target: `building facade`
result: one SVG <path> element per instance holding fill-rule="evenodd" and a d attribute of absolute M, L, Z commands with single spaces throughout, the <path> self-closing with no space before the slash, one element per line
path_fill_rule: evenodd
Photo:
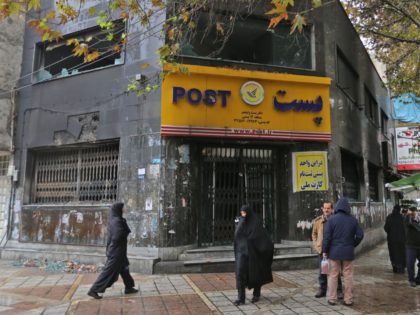
<path fill-rule="evenodd" d="M 0 121 L 0 244 L 3 244 L 7 236 L 7 228 L 10 222 L 9 211 L 12 202 L 14 179 L 16 179 L 16 174 L 13 167 L 14 136 L 15 122 L 14 118 L 16 111 L 15 89 L 20 75 L 23 45 L 24 19 L 16 17 L 6 19 L 0 23 Z"/>
<path fill-rule="evenodd" d="M 29 248 L 33 243 L 86 246 L 101 246 L 105 244 L 107 213 L 110 204 L 116 200 L 125 202 L 125 214 L 133 232 L 130 236 L 130 252 L 153 247 L 160 259 L 173 259 L 186 247 L 231 244 L 233 235 L 233 221 L 242 203 L 248 203 L 258 212 L 276 243 L 283 240 L 308 241 L 310 236 L 311 222 L 324 200 L 335 200 L 343 195 L 352 201 L 352 210 L 366 229 L 377 229 L 386 215 L 386 193 L 384 189 L 384 172 L 392 162 L 387 125 L 390 115 L 388 92 L 339 1 L 314 11 L 302 34 L 289 36 L 289 25 L 279 25 L 273 32 L 268 31 L 263 9 L 237 21 L 228 42 L 222 48 L 214 47 L 213 32 L 208 32 L 206 40 L 200 40 L 200 31 L 182 46 L 177 66 L 171 69 L 158 90 L 141 97 L 125 92 L 130 81 L 152 82 L 160 70 L 155 52 L 164 41 L 151 36 L 152 29 L 143 30 L 134 24 L 115 23 L 115 34 L 129 32 L 129 40 L 124 50 L 87 64 L 71 55 L 71 48 L 61 43 L 43 44 L 31 30 L 26 30 L 21 85 L 17 98 L 19 106 L 17 124 L 15 166 L 19 174 L 12 216 L 11 240 Z M 63 33 L 80 39 L 95 38 L 88 44 L 109 48 L 101 39 L 104 34 L 96 26 L 96 19 L 82 13 L 79 20 L 62 27 Z M 198 23 L 205 23 L 207 16 L 203 13 Z M 165 18 L 163 14 L 152 23 L 158 23 Z M 153 66 L 141 68 L 146 63 Z"/>

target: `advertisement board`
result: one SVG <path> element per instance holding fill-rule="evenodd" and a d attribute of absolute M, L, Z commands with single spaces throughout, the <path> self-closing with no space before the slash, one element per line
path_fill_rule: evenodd
<path fill-rule="evenodd" d="M 311 151 L 309 152 L 296 152 L 292 153 L 293 167 L 293 192 L 312 191 L 324 191 L 328 190 L 328 167 L 327 152 L 321 151 Z"/>
<path fill-rule="evenodd" d="M 398 170 L 420 170 L 420 126 L 411 126 L 409 127 L 402 127 L 396 128 L 396 136 L 397 158 L 397 166 Z"/>

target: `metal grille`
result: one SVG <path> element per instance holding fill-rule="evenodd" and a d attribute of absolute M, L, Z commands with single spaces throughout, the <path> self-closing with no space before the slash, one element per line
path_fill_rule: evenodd
<path fill-rule="evenodd" d="M 272 232 L 273 216 L 273 183 L 274 179 L 272 163 L 272 150 L 268 149 L 250 148 L 207 147 L 202 149 L 202 209 L 199 233 L 199 242 L 201 246 L 228 244 L 232 243 L 234 232 L 234 219 L 239 213 L 240 205 L 247 203 L 260 215 L 268 231 Z"/>
<path fill-rule="evenodd" d="M 41 152 L 36 155 L 34 185 L 34 203 L 56 203 L 79 202 L 111 202 L 115 200 L 117 195 L 117 181 L 119 146 L 117 142 L 116 144 L 98 145 L 94 147 L 55 151 Z"/>
<path fill-rule="evenodd" d="M 3 155 L 5 156 L 0 156 L 0 176 L 7 176 L 9 164 L 9 155 Z"/>

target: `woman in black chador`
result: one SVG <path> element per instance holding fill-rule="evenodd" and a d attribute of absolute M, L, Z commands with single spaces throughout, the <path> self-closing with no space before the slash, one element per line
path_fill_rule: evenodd
<path fill-rule="evenodd" d="M 274 247 L 272 241 L 263 227 L 261 222 L 256 213 L 250 209 L 248 205 L 243 205 L 240 210 L 241 216 L 238 218 L 235 232 L 234 243 L 235 261 L 236 283 L 238 291 L 238 299 L 233 303 L 236 305 L 245 304 L 245 288 L 253 289 L 253 294 L 252 303 L 257 302 L 260 298 L 261 290 L 261 286 L 265 284 L 273 281 L 271 267 L 273 256 Z"/>
<path fill-rule="evenodd" d="M 405 242 L 404 221 L 403 217 L 400 213 L 400 205 L 395 205 L 391 214 L 387 216 L 384 228 L 387 234 L 387 239 L 390 259 L 394 273 L 404 273 L 405 265 L 406 267 Z"/>
<path fill-rule="evenodd" d="M 118 276 L 121 275 L 125 286 L 125 294 L 129 294 L 139 292 L 135 287 L 135 283 L 129 272 L 129 262 L 127 256 L 127 237 L 131 231 L 122 215 L 124 203 L 116 203 L 112 205 L 110 212 L 107 230 L 107 243 L 106 252 L 107 260 L 103 270 L 95 282 L 89 290 L 88 295 L 96 299 L 103 298 L 97 293 L 104 293 L 106 289 L 110 287 L 118 280 Z"/>

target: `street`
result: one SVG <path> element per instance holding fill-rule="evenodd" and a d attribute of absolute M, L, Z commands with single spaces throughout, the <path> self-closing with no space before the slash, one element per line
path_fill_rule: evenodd
<path fill-rule="evenodd" d="M 12 261 L 0 260 L 1 273 L 0 278 L 0 314 L 148 314 L 232 314 L 360 314 L 420 314 L 420 286 L 416 288 L 409 287 L 406 274 L 393 274 L 390 267 L 387 244 L 381 244 L 371 251 L 359 256 L 355 262 L 355 272 L 354 307 L 346 307 L 342 305 L 329 306 L 325 298 L 318 299 L 314 297 L 317 289 L 318 270 L 279 271 L 274 273 L 274 282 L 263 287 L 261 300 L 255 304 L 250 303 L 251 291 L 247 291 L 247 304 L 236 307 L 232 303 L 236 297 L 234 273 L 159 275 L 149 275 L 133 274 L 139 293 L 132 295 L 123 295 L 123 284 L 120 280 L 111 288 L 106 291 L 102 300 L 93 300 L 85 294 L 98 275 L 93 273 L 79 274 L 47 272 L 39 268 L 15 267 Z"/>

